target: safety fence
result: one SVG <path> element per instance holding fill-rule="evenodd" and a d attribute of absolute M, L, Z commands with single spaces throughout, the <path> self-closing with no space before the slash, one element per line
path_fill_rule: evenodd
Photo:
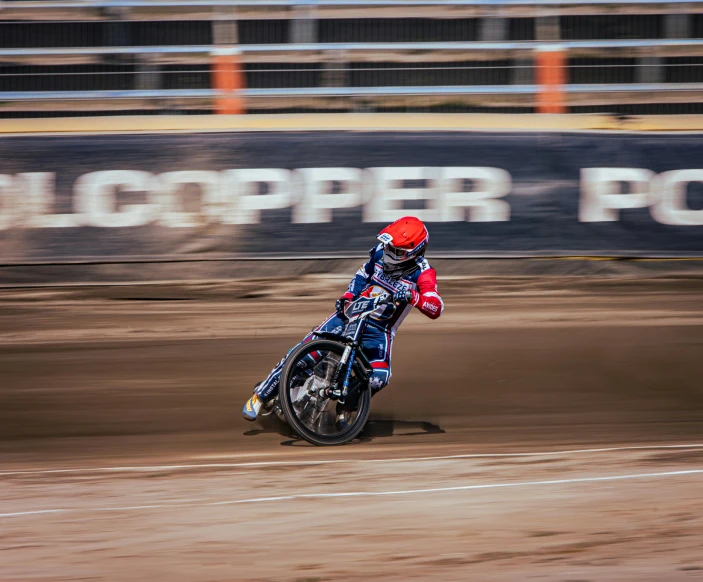
<path fill-rule="evenodd" d="M 651 107 L 653 113 L 664 104 L 686 106 L 681 112 L 699 113 L 703 83 L 703 40 L 661 40 L 567 41 L 557 45 L 537 42 L 319 44 L 289 45 L 284 49 L 271 45 L 241 45 L 230 49 L 210 46 L 110 47 L 63 49 L 1 49 L 0 56 L 6 64 L 0 69 L 4 87 L 2 114 L 80 109 L 84 111 L 178 111 L 204 112 L 389 111 L 425 110 L 434 111 L 535 111 L 546 112 L 615 110 L 625 112 L 634 105 Z"/>
<path fill-rule="evenodd" d="M 526 3 L 521 0 L 468 0 L 382 1 L 348 0 L 280 1 L 212 0 L 183 1 L 138 0 L 27 2 L 6 2 L 0 10 L 0 117 L 141 113 L 279 113 L 316 111 L 609 112 L 620 114 L 703 112 L 703 1 L 661 2 L 627 0 L 614 5 L 595 0 Z"/>

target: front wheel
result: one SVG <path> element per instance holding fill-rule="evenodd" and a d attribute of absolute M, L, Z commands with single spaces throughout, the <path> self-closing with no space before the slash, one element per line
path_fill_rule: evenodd
<path fill-rule="evenodd" d="M 355 438 L 366 424 L 370 412 L 371 394 L 365 379 L 364 367 L 358 359 L 354 363 L 350 380 L 349 396 L 342 419 L 338 419 L 338 401 L 325 396 L 325 389 L 332 388 L 332 380 L 339 370 L 338 377 L 342 377 L 341 359 L 345 346 L 332 340 L 314 340 L 300 345 L 289 354 L 281 374 L 279 389 L 279 401 L 284 414 L 290 426 L 303 438 L 312 444 L 324 446 L 345 444 Z"/>

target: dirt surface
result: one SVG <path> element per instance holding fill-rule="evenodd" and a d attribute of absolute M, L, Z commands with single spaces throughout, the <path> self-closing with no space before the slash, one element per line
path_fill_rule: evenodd
<path fill-rule="evenodd" d="M 616 280 L 572 278 L 451 278 L 440 281 L 447 311 L 436 323 L 413 313 L 395 341 L 392 382 L 374 401 L 371 421 L 358 443 L 331 449 L 311 448 L 274 420 L 246 425 L 238 411 L 254 385 L 295 341 L 325 316 L 344 282 L 331 277 L 311 277 L 295 282 L 261 282 L 0 291 L 0 580 L 260 581 L 399 580 L 703 580 L 703 381 L 703 279 Z"/>

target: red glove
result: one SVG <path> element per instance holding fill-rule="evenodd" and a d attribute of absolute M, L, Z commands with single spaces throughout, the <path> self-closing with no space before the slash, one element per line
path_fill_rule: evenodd
<path fill-rule="evenodd" d="M 339 298 L 336 302 L 335 307 L 337 312 L 342 312 L 346 303 L 347 302 L 353 299 L 353 293 L 347 292 Z"/>

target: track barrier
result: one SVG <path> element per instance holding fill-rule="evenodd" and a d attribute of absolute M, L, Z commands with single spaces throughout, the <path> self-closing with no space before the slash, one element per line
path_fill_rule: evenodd
<path fill-rule="evenodd" d="M 537 97 L 537 109 L 538 113 L 561 114 L 566 112 L 565 88 L 566 80 L 566 54 L 562 47 L 538 49 L 535 52 L 535 62 L 537 82 L 539 89 Z"/>
<path fill-rule="evenodd" d="M 242 114 L 246 113 L 245 97 L 240 93 L 246 86 L 244 73 L 239 52 L 235 50 L 221 49 L 212 53 L 212 83 L 214 88 L 225 93 L 216 99 L 215 108 L 217 114 Z"/>

